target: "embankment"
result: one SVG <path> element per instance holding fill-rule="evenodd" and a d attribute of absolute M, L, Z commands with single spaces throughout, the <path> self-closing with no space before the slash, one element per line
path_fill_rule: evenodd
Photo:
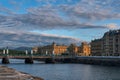
<path fill-rule="evenodd" d="M 36 77 L 26 73 L 17 71 L 17 70 L 10 68 L 9 68 L 5 66 L 0 66 L 0 80 L 44 80 L 42 78 Z"/>

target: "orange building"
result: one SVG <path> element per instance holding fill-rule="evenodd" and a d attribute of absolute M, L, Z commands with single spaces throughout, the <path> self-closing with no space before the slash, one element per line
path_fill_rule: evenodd
<path fill-rule="evenodd" d="M 89 44 L 85 42 L 82 42 L 81 47 L 80 45 L 80 50 L 81 56 L 90 56 L 91 52 L 91 49 Z"/>
<path fill-rule="evenodd" d="M 60 55 L 65 53 L 66 55 L 66 53 L 70 55 L 74 55 L 85 56 L 89 56 L 90 54 L 90 45 L 85 42 L 82 43 L 81 46 L 77 46 L 74 44 L 69 45 L 71 46 L 60 45 L 56 45 L 56 43 L 54 42 L 50 45 L 44 46 L 37 48 L 33 48 L 35 52 L 38 51 L 38 53 L 43 54 L 51 55 L 52 54 L 56 55 Z"/>
<path fill-rule="evenodd" d="M 83 43 L 79 46 L 74 45 L 76 44 L 71 44 L 68 48 L 68 52 L 73 55 L 86 56 L 90 56 L 91 52 L 90 45 L 86 42 L 81 42 Z"/>
<path fill-rule="evenodd" d="M 32 48 L 33 52 L 34 53 L 38 53 L 39 51 L 39 47 L 37 46 Z"/>
<path fill-rule="evenodd" d="M 79 47 L 74 44 L 72 44 L 67 48 L 69 53 L 72 55 L 78 54 L 79 48 Z"/>
<path fill-rule="evenodd" d="M 57 44 L 53 42 L 52 45 L 48 45 L 46 46 L 40 47 L 39 52 L 42 54 L 49 54 L 60 55 L 66 52 L 67 50 L 67 46 L 63 45 L 55 45 Z"/>

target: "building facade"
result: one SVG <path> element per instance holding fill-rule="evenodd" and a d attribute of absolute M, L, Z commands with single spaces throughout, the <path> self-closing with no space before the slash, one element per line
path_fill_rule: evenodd
<path fill-rule="evenodd" d="M 36 46 L 32 48 L 33 52 L 34 53 L 38 53 L 39 52 L 39 48 L 40 47 Z"/>
<path fill-rule="evenodd" d="M 56 43 L 54 42 L 50 45 L 44 46 L 36 48 L 37 47 L 33 48 L 34 53 L 35 52 L 43 55 L 47 54 L 45 55 L 52 55 L 52 54 L 56 55 L 60 55 L 64 54 L 73 55 L 85 56 L 89 56 L 90 54 L 91 48 L 90 50 L 90 45 L 85 42 L 82 43 L 81 46 L 77 46 L 74 44 L 70 44 L 69 46 L 61 45 L 56 45 Z"/>
<path fill-rule="evenodd" d="M 73 55 L 77 55 L 79 52 L 79 47 L 74 44 L 70 44 L 70 47 L 69 45 L 67 49 L 69 54 Z"/>
<path fill-rule="evenodd" d="M 102 47 L 103 43 L 102 39 L 94 39 L 96 40 L 92 40 L 91 43 L 91 55 L 94 56 L 102 56 Z"/>
<path fill-rule="evenodd" d="M 120 30 L 111 30 L 107 32 L 106 32 L 103 37 L 103 55 L 106 56 L 119 56 L 120 54 Z"/>
<path fill-rule="evenodd" d="M 79 47 L 79 51 L 81 54 L 81 56 L 90 56 L 91 54 L 91 49 L 90 44 L 89 44 L 86 42 L 82 42 L 81 46 Z"/>
<path fill-rule="evenodd" d="M 96 55 L 93 56 L 97 56 L 99 53 L 103 56 L 120 56 L 120 29 L 118 30 L 111 30 L 105 33 L 103 37 L 100 39 L 102 40 L 98 39 L 91 42 L 91 53 Z"/>
<path fill-rule="evenodd" d="M 68 48 L 69 53 L 73 55 L 86 56 L 90 56 L 91 51 L 90 46 L 91 45 L 87 43 L 87 42 L 82 42 L 80 46 L 76 46 L 75 44 L 71 44 Z"/>
<path fill-rule="evenodd" d="M 56 45 L 56 43 L 54 42 L 50 45 L 44 46 L 39 48 L 39 53 L 42 54 L 46 54 L 51 55 L 52 54 L 56 55 L 60 55 L 66 52 L 67 50 L 67 46 L 63 45 Z"/>

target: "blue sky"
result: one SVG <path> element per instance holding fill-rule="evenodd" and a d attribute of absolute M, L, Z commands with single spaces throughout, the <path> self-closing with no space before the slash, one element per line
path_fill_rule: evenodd
<path fill-rule="evenodd" d="M 0 38 L 3 44 L 0 46 L 7 46 L 7 45 L 11 46 L 15 44 L 14 46 L 24 46 L 29 43 L 29 46 L 34 46 L 38 44 L 36 43 L 40 43 L 42 45 L 44 45 L 49 44 L 54 41 L 59 44 L 67 44 L 74 43 L 78 44 L 82 41 L 86 41 L 89 42 L 94 39 L 99 38 L 101 38 L 105 32 L 110 30 L 119 29 L 120 27 L 120 0 L 1 0 L 0 3 L 0 34 L 2 35 Z M 10 37 L 8 39 L 7 37 L 9 33 Z M 28 40 L 26 39 L 29 38 Z"/>

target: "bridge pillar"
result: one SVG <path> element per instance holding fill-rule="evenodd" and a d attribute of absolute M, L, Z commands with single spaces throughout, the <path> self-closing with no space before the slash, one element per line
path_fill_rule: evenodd
<path fill-rule="evenodd" d="M 9 64 L 10 62 L 9 63 L 9 58 L 7 57 L 3 57 L 2 60 L 2 64 Z"/>
<path fill-rule="evenodd" d="M 33 63 L 33 58 L 31 57 L 29 58 L 25 58 L 25 64 L 33 64 L 34 62 Z"/>
<path fill-rule="evenodd" d="M 55 63 L 56 62 L 55 59 L 51 58 L 46 58 L 45 61 L 45 63 Z"/>

